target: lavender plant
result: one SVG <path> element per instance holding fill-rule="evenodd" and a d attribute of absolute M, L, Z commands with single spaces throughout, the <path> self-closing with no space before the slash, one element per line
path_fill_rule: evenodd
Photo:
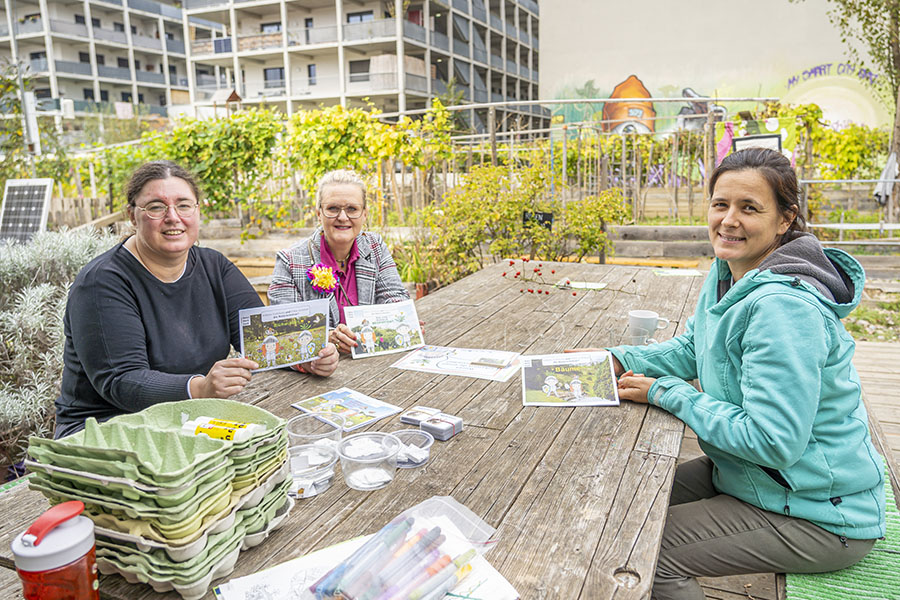
<path fill-rule="evenodd" d="M 40 233 L 28 244 L 0 243 L 0 333 L 0 464 L 12 464 L 22 459 L 29 435 L 52 436 L 54 417 L 54 401 L 59 393 L 64 338 L 62 321 L 69 287 L 80 269 L 93 258 L 116 243 L 116 236 L 91 230 Z"/>

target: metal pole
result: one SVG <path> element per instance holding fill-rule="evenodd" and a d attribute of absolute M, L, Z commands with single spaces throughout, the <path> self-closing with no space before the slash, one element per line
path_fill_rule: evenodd
<path fill-rule="evenodd" d="M 491 154 L 491 163 L 493 167 L 497 165 L 496 118 L 496 110 L 494 106 L 489 107 L 488 120 L 488 124 L 490 136 Z"/>
<path fill-rule="evenodd" d="M 19 55 L 17 42 L 18 26 L 17 11 L 16 0 L 11 0 L 12 23 L 13 29 L 11 39 L 12 49 L 12 54 L 15 58 L 15 66 L 17 82 L 17 93 L 19 98 L 22 115 L 22 137 L 23 145 L 26 155 L 30 157 L 31 153 L 29 145 L 28 133 L 29 129 L 27 112 L 29 109 L 25 100 L 25 94 L 24 83 L 21 72 L 23 63 Z"/>

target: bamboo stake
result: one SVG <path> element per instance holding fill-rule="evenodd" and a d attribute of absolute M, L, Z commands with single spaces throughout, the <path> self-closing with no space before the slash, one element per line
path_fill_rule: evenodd
<path fill-rule="evenodd" d="M 576 148 L 576 177 L 578 189 L 578 196 L 579 200 L 583 200 L 583 191 L 582 184 L 583 186 L 582 173 L 582 149 L 581 126 L 579 125 L 577 129 Z"/>

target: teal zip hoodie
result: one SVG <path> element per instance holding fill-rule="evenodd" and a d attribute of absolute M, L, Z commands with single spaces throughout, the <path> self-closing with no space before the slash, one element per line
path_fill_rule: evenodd
<path fill-rule="evenodd" d="M 806 519 L 838 535 L 853 539 L 874 539 L 885 535 L 885 503 L 882 459 L 872 446 L 859 378 L 852 363 L 855 343 L 840 321 L 858 305 L 866 276 L 860 264 L 845 251 L 822 248 L 813 235 L 789 231 L 782 245 L 732 286 L 727 262 L 716 260 L 702 288 L 695 315 L 687 321 L 685 333 L 666 342 L 649 346 L 623 346 L 610 349 L 626 369 L 659 379 L 649 388 L 649 401 L 678 417 L 696 432 L 702 449 L 714 461 L 713 482 L 716 489 L 765 510 Z M 699 379 L 702 393 L 684 380 Z"/>

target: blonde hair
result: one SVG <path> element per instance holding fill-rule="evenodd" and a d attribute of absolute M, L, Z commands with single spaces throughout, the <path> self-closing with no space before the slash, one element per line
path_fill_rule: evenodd
<path fill-rule="evenodd" d="M 366 205 L 367 185 L 357 172 L 347 169 L 337 169 L 329 172 L 322 176 L 317 183 L 316 200 L 316 209 L 321 208 L 324 190 L 327 186 L 334 185 L 353 185 L 358 187 L 362 193 L 363 209 Z"/>

